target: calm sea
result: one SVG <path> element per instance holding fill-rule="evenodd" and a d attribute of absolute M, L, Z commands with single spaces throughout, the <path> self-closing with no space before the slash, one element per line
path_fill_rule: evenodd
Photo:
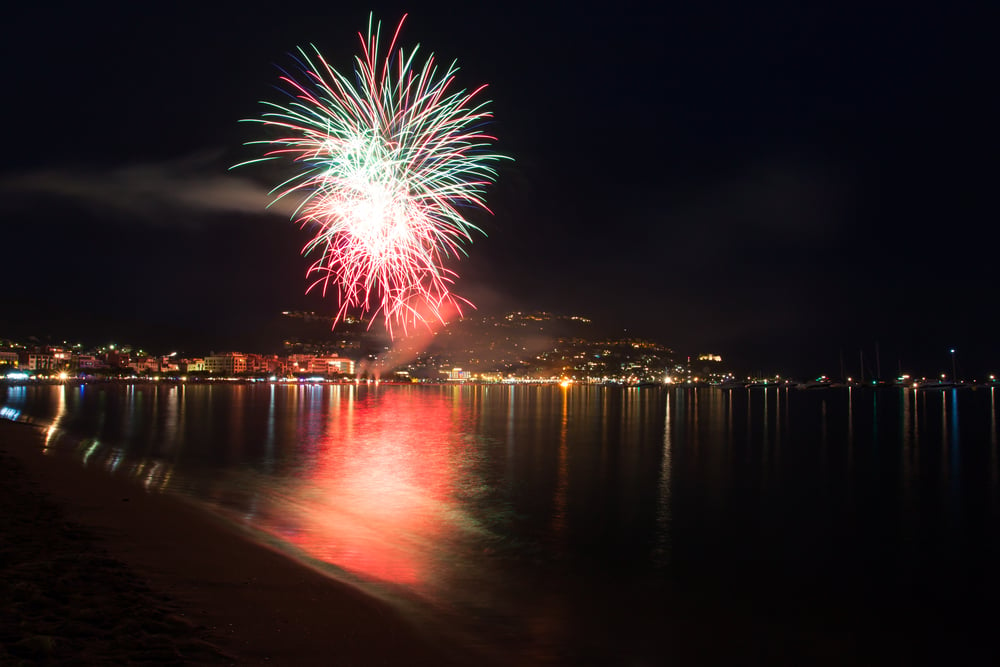
<path fill-rule="evenodd" d="M 439 386 L 351 385 L 98 384 L 79 386 L 1 386 L 0 415 L 46 425 L 46 448 L 134 479 L 149 490 L 183 495 L 226 517 L 298 558 L 397 604 L 424 626 L 495 653 L 507 664 L 787 664 L 920 661 L 977 662 L 994 656 L 992 636 L 1000 590 L 1000 467 L 997 439 L 997 397 L 994 390 L 616 388 L 589 386 Z"/>

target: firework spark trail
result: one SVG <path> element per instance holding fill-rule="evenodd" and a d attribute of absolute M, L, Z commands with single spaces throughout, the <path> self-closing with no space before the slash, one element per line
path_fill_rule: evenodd
<path fill-rule="evenodd" d="M 492 117 L 485 102 L 473 102 L 484 89 L 451 91 L 458 69 L 455 63 L 439 69 L 432 53 L 421 67 L 415 62 L 419 46 L 408 52 L 395 47 L 405 16 L 395 30 L 383 61 L 380 57 L 381 24 L 369 19 L 367 37 L 359 32 L 363 54 L 354 58 L 355 83 L 330 66 L 314 46 L 312 55 L 299 48 L 300 80 L 285 72 L 280 78 L 292 100 L 285 104 L 262 102 L 268 109 L 261 118 L 249 120 L 285 133 L 281 137 L 247 143 L 269 147 L 263 157 L 242 164 L 289 158 L 300 170 L 272 191 L 276 202 L 295 192 L 305 196 L 295 216 L 301 225 L 316 230 L 302 254 L 320 254 L 306 275 L 316 274 L 307 291 L 319 287 L 324 295 L 335 285 L 339 306 L 335 323 L 353 309 L 383 317 L 388 333 L 436 320 L 470 302 L 450 292 L 457 275 L 443 266 L 445 261 L 465 254 L 464 247 L 480 229 L 461 215 L 463 207 L 487 210 L 483 190 L 496 179 L 495 163 L 505 157 L 489 151 L 495 138 L 478 130 Z"/>

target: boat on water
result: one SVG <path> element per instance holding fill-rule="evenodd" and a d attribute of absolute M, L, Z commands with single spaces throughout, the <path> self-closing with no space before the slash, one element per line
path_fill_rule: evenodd
<path fill-rule="evenodd" d="M 945 378 L 939 379 L 922 379 L 914 382 L 914 387 L 918 389 L 932 390 L 937 389 L 949 389 L 955 387 L 955 383 Z"/>
<path fill-rule="evenodd" d="M 712 385 L 717 388 L 724 389 L 734 389 L 738 388 L 741 389 L 746 387 L 747 383 L 742 380 L 737 380 L 728 380 Z"/>
<path fill-rule="evenodd" d="M 800 383 L 795 386 L 799 389 L 808 390 L 823 389 L 832 387 L 834 383 L 829 377 L 823 375 L 809 381 Z"/>

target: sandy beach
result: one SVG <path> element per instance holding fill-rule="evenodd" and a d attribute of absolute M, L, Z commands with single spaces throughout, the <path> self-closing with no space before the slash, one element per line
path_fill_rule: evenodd
<path fill-rule="evenodd" d="M 479 663 L 482 658 L 424 635 L 387 605 L 254 542 L 224 522 L 168 496 L 148 493 L 139 485 L 99 470 L 85 469 L 80 462 L 43 454 L 43 437 L 39 428 L 0 420 L 0 600 L 0 664 L 109 665 L 113 664 L 366 665 L 441 665 Z"/>

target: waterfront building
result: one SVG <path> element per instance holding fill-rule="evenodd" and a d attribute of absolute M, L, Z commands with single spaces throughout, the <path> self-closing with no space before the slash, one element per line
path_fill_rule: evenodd
<path fill-rule="evenodd" d="M 354 375 L 355 363 L 351 360 L 343 358 L 336 355 L 325 357 L 317 357 L 313 362 L 313 368 L 318 371 L 326 375 L 338 374 L 347 375 Z"/>
<path fill-rule="evenodd" d="M 49 371 L 55 369 L 57 365 L 55 357 L 53 355 L 45 353 L 23 353 L 21 362 L 24 369 L 35 371 Z"/>
<path fill-rule="evenodd" d="M 104 367 L 105 365 L 97 356 L 90 354 L 81 354 L 76 356 L 76 366 L 80 369 L 92 369 Z"/>
<path fill-rule="evenodd" d="M 188 373 L 197 372 L 205 372 L 205 358 L 193 358 L 191 359 L 183 359 L 178 363 L 180 371 Z"/>
<path fill-rule="evenodd" d="M 205 371 L 216 375 L 231 376 L 243 373 L 247 371 L 247 355 L 237 352 L 227 353 L 209 356 L 204 359 Z"/>

